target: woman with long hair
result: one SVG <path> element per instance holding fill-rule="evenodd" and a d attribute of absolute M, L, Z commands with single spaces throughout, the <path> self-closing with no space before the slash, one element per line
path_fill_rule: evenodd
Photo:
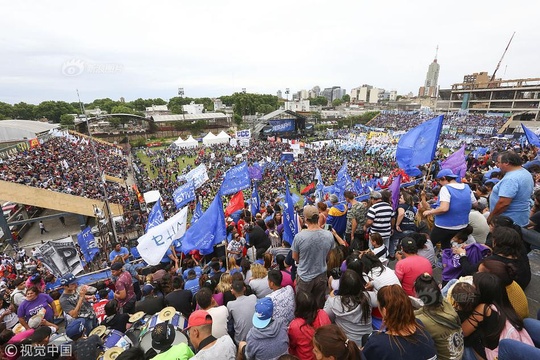
<path fill-rule="evenodd" d="M 304 291 L 299 291 L 296 295 L 296 300 L 295 317 L 289 326 L 288 332 L 289 338 L 289 353 L 296 356 L 300 359 L 305 360 L 315 360 L 315 356 L 313 352 L 313 344 L 312 340 L 316 329 L 322 326 L 332 324 L 325 311 L 318 309 L 314 297 Z"/>
<path fill-rule="evenodd" d="M 462 357 L 464 349 L 464 341 L 461 326 L 460 318 L 450 303 L 444 300 L 438 285 L 434 278 L 429 273 L 424 273 L 417 278 L 414 285 L 416 296 L 423 302 L 424 306 L 415 312 L 416 319 L 420 320 L 434 340 L 437 351 L 437 358 L 445 360 L 458 359 Z"/>
<path fill-rule="evenodd" d="M 354 360 L 361 359 L 361 355 L 360 350 L 357 345 L 353 340 L 348 339 L 342 329 L 336 325 L 329 325 L 323 326 L 317 329 L 313 337 L 313 352 L 316 360 Z"/>
<path fill-rule="evenodd" d="M 492 259 L 484 259 L 479 265 L 478 271 L 491 273 L 497 276 L 501 281 L 503 287 L 505 287 L 510 303 L 518 315 L 522 319 L 529 317 L 528 301 L 524 292 L 515 280 L 516 276 L 516 270 L 515 265 L 506 263 Z"/>
<path fill-rule="evenodd" d="M 384 286 L 398 284 L 396 285 L 400 285 L 399 280 L 395 274 L 394 270 L 393 270 L 382 264 L 379 258 L 373 254 L 369 252 L 363 254 L 360 260 L 362 261 L 364 273 L 367 275 L 369 281 L 366 285 L 366 289 L 378 291 Z"/>
<path fill-rule="evenodd" d="M 499 340 L 505 339 L 512 334 L 514 339 L 518 338 L 522 342 L 533 346 L 533 343 L 529 335 L 523 326 L 523 321 L 516 313 L 511 304 L 505 291 L 501 291 L 502 285 L 500 280 L 496 275 L 484 272 L 480 272 L 473 275 L 473 282 L 479 294 L 479 303 L 471 314 L 462 324 L 463 335 L 467 337 L 478 331 L 485 351 L 485 357 L 488 359 L 497 359 Z M 479 355 L 484 357 L 484 353 Z"/>
<path fill-rule="evenodd" d="M 231 256 L 229 256 L 228 259 L 228 267 L 227 272 L 231 275 L 232 275 L 237 272 L 241 273 L 242 275 L 242 268 L 238 265 L 236 260 L 235 257 Z"/>
<path fill-rule="evenodd" d="M 340 276 L 339 291 L 335 296 L 333 291 L 325 302 L 324 309 L 330 319 L 343 329 L 348 338 L 361 345 L 363 336 L 371 334 L 372 330 L 372 325 L 371 312 L 372 306 L 376 306 L 375 296 L 374 293 L 365 291 L 365 282 L 361 275 L 350 269 L 348 269 Z"/>
<path fill-rule="evenodd" d="M 362 353 L 366 359 L 389 360 L 415 360 L 436 359 L 437 353 L 433 339 L 420 323 L 416 319 L 411 301 L 403 289 L 398 285 L 389 285 L 380 289 L 377 294 L 377 298 L 380 310 L 383 316 L 384 330 L 372 334 L 363 349 Z"/>

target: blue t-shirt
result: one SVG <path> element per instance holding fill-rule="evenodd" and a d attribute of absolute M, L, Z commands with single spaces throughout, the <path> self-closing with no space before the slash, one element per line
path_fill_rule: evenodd
<path fill-rule="evenodd" d="M 123 256 L 130 253 L 129 252 L 128 249 L 124 247 L 121 247 L 120 251 L 112 250 L 109 256 L 109 261 L 113 261 L 115 257 L 119 255 Z M 125 260 L 126 263 L 130 261 L 126 260 Z"/>
<path fill-rule="evenodd" d="M 184 270 L 183 275 L 184 280 L 187 280 L 188 278 L 188 274 L 190 270 L 194 270 L 196 274 L 197 277 L 199 277 L 202 273 L 201 267 L 199 266 L 195 266 L 195 267 Z"/>
<path fill-rule="evenodd" d="M 196 278 L 191 280 L 187 280 L 184 285 L 184 289 L 186 290 L 190 290 L 191 291 L 193 296 L 198 292 L 199 288 L 199 279 L 198 277 Z"/>
<path fill-rule="evenodd" d="M 169 255 L 172 255 L 172 251 L 169 247 L 161 260 L 161 263 L 169 263 L 171 262 L 171 258 L 170 260 Z"/>
<path fill-rule="evenodd" d="M 524 169 L 520 169 L 513 171 L 507 172 L 504 176 L 502 180 L 495 185 L 489 199 L 490 211 L 494 211 L 493 210 L 500 197 L 512 198 L 512 200 L 507 209 L 501 215 L 508 216 L 518 225 L 522 227 L 528 225 L 530 207 L 532 202 L 531 198 L 534 186 L 534 182 L 531 173 Z"/>

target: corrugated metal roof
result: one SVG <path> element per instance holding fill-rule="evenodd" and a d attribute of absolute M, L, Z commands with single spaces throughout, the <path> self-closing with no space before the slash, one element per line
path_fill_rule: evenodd
<path fill-rule="evenodd" d="M 35 138 L 37 134 L 47 131 L 54 128 L 58 128 L 60 124 L 51 124 L 44 122 L 28 120 L 0 120 L 0 142 L 6 142 L 22 140 L 25 138 L 30 139 Z"/>
<path fill-rule="evenodd" d="M 272 118 L 285 112 L 287 111 L 283 109 L 279 109 L 277 110 L 276 110 L 259 118 L 259 120 L 267 120 L 272 119 Z"/>
<path fill-rule="evenodd" d="M 225 114 L 221 113 L 203 113 L 201 114 L 187 114 L 181 115 L 183 114 L 167 115 L 153 115 L 152 117 L 155 122 L 163 122 L 184 121 L 206 120 L 208 119 L 225 119 L 230 118 L 230 115 Z"/>

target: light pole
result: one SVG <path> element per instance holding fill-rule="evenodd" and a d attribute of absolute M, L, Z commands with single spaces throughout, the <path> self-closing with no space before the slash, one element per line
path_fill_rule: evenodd
<path fill-rule="evenodd" d="M 88 118 L 86 119 L 87 125 L 87 129 L 89 137 L 89 142 L 93 152 L 94 158 L 101 180 L 101 186 L 103 190 L 105 206 L 106 206 L 108 220 L 112 228 L 113 237 L 114 243 L 118 242 L 115 225 L 111 212 L 109 203 L 108 194 L 106 187 L 106 184 L 104 171 L 101 167 L 95 146 L 90 129 Z M 85 113 L 84 104 L 81 102 L 78 90 L 77 89 L 77 94 L 82 112 Z M 98 218 L 98 228 L 99 226 L 99 216 Z M 109 240 L 110 243 L 110 237 Z"/>

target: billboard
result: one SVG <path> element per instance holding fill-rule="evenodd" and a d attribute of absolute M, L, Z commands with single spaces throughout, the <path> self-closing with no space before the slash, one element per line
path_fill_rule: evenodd
<path fill-rule="evenodd" d="M 270 125 L 272 128 L 271 132 L 277 133 L 282 132 L 291 132 L 295 131 L 295 120 L 293 119 L 283 119 L 281 120 L 269 120 Z"/>

